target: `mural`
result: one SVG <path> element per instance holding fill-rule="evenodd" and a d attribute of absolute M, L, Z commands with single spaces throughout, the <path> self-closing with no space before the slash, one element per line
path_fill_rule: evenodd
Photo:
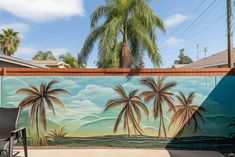
<path fill-rule="evenodd" d="M 130 78 L 118 76 L 87 77 L 2 77 L 1 88 L 1 103 L 3 107 L 20 107 L 23 109 L 19 125 L 24 126 L 28 128 L 28 133 L 29 141 L 32 146 L 57 146 L 100 147 L 98 146 L 111 147 L 170 148 L 192 148 L 196 149 L 229 148 L 235 148 L 235 106 L 234 99 L 235 77 L 229 76 L 225 77 L 205 76 L 191 77 L 193 76 L 146 77 L 134 76 Z"/>

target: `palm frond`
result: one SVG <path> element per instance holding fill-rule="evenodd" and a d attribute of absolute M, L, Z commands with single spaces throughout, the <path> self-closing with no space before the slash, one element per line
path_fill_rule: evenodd
<path fill-rule="evenodd" d="M 65 105 L 64 104 L 60 99 L 53 96 L 48 96 L 48 100 L 49 98 L 50 100 L 64 109 L 65 109 Z"/>
<path fill-rule="evenodd" d="M 107 111 L 112 108 L 116 107 L 120 105 L 122 105 L 126 103 L 126 100 L 120 99 L 116 100 L 110 100 L 108 101 L 104 110 L 105 111 Z"/>
<path fill-rule="evenodd" d="M 114 89 L 122 98 L 127 99 L 128 99 L 128 97 L 124 89 L 121 85 L 119 85 L 114 88 Z"/>
<path fill-rule="evenodd" d="M 117 129 L 121 121 L 123 115 L 128 105 L 125 105 L 120 112 L 115 122 L 113 132 L 116 133 L 117 131 Z"/>
<path fill-rule="evenodd" d="M 54 138 L 61 138 L 65 137 L 68 133 L 66 132 L 65 127 L 63 127 L 59 129 L 50 130 L 49 135 Z"/>
<path fill-rule="evenodd" d="M 91 28 L 97 27 L 96 26 L 98 21 L 101 17 L 106 16 L 107 16 L 110 11 L 111 8 L 110 7 L 106 5 L 101 5 L 103 6 L 100 6 L 92 13 L 91 18 Z"/>
<path fill-rule="evenodd" d="M 78 60 L 83 60 L 85 63 L 88 59 L 88 55 L 89 56 L 92 50 L 95 43 L 101 36 L 104 31 L 104 26 L 99 26 L 101 27 L 97 27 L 93 29 L 93 30 L 86 39 L 82 48 L 81 52 L 79 54 L 80 59 L 79 57 Z"/>

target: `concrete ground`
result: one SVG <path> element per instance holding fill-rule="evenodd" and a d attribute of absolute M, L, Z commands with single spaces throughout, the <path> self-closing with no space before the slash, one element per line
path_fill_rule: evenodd
<path fill-rule="evenodd" d="M 28 153 L 29 153 L 29 157 L 224 157 L 221 153 L 213 151 L 194 151 L 174 150 L 161 150 L 131 149 L 49 149 L 45 150 L 45 149 L 34 150 L 30 149 Z M 21 152 L 18 156 L 19 157 L 23 157 L 24 155 L 22 149 Z"/>

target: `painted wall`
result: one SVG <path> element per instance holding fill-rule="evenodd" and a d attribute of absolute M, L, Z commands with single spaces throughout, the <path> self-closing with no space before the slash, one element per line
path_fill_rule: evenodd
<path fill-rule="evenodd" d="M 149 77 L 135 76 L 131 77 L 119 76 L 98 76 L 48 77 L 14 77 L 6 76 L 1 78 L 1 103 L 3 107 L 15 107 L 20 106 L 24 108 L 21 117 L 19 125 L 24 126 L 28 128 L 28 134 L 31 145 L 44 145 L 57 146 L 120 147 L 160 148 L 164 147 L 171 148 L 209 149 L 218 148 L 235 148 L 235 104 L 234 100 L 235 94 L 235 76 L 170 76 L 161 81 L 161 77 Z M 118 122 L 117 118 L 123 110 L 123 113 L 116 131 L 114 133 L 114 126 Z M 47 88 L 47 85 L 53 80 L 59 81 Z M 45 91 L 43 95 L 37 94 L 41 90 Z M 37 106 L 42 106 L 38 108 L 38 120 L 37 117 Z M 55 109 L 55 115 L 51 111 Z M 150 82 L 152 78 L 155 82 Z M 187 98 L 191 92 L 191 97 Z M 109 106 L 105 112 L 107 105 Z"/>

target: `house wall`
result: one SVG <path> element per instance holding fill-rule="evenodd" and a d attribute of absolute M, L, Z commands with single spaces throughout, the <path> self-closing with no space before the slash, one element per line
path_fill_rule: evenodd
<path fill-rule="evenodd" d="M 9 63 L 1 61 L 0 62 L 0 68 L 6 68 L 4 67 L 13 68 L 24 68 L 24 66 L 21 66 L 17 64 Z"/>
<path fill-rule="evenodd" d="M 151 148 L 204 149 L 208 150 L 215 149 L 235 149 L 235 127 L 233 125 L 235 121 L 235 108 L 234 101 L 235 79 L 235 69 L 141 69 L 137 70 L 123 69 L 65 69 L 61 70 L 55 69 L 0 69 L 1 76 L 1 95 L 2 107 L 12 107 L 25 106 L 21 115 L 20 126 L 27 127 L 29 140 L 30 145 L 34 146 L 38 144 L 54 148 L 59 147 L 104 147 Z M 58 81 L 48 89 L 47 95 L 54 107 L 52 107 L 48 101 L 32 101 L 32 103 L 23 103 L 24 99 L 29 102 L 31 98 L 38 97 L 33 92 L 37 87 L 39 91 L 41 86 L 47 85 L 53 80 Z M 188 104 L 184 104 L 182 96 L 188 97 L 190 93 L 194 93 Z M 124 109 L 123 115 L 116 131 L 114 128 L 118 117 Z M 165 91 L 161 93 L 161 101 L 157 102 L 159 98 L 155 95 L 160 88 Z M 26 88 L 30 89 L 31 87 L 35 88 L 30 91 L 24 93 L 20 93 L 20 89 Z M 117 91 L 117 86 L 122 87 L 126 94 L 126 96 Z M 58 91 L 50 91 L 54 89 L 63 89 L 70 93 L 63 92 L 59 94 Z M 148 79 L 153 79 L 156 85 L 151 86 Z M 37 105 L 41 106 L 38 111 L 39 117 L 36 121 Z M 150 93 L 148 102 L 146 96 L 143 92 Z M 122 99 L 126 99 L 132 96 L 131 102 Z M 158 83 L 158 78 L 166 78 Z M 39 134 L 36 130 L 37 123 L 39 127 Z M 38 133 L 40 137 L 39 143 L 37 139 Z M 116 101 L 121 101 L 119 103 L 110 104 Z M 173 84 L 171 89 L 168 83 Z M 106 108 L 109 102 L 111 107 Z M 52 109 L 54 109 L 56 114 L 53 114 Z M 145 106 L 149 113 L 144 110 Z M 142 84 L 145 79 L 146 84 Z M 46 121 L 42 121 L 44 116 Z M 35 114 L 32 112 L 35 108 Z"/>

